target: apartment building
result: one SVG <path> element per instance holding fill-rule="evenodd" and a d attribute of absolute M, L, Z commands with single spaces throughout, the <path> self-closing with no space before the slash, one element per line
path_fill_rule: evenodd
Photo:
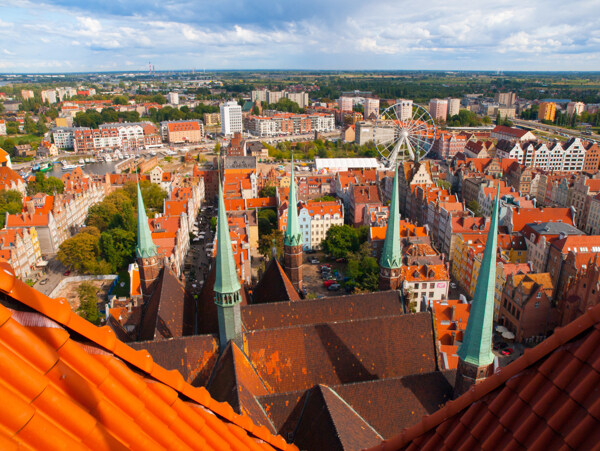
<path fill-rule="evenodd" d="M 341 96 L 338 100 L 338 104 L 340 111 L 352 111 L 353 109 L 354 101 L 352 97 Z"/>
<path fill-rule="evenodd" d="M 84 153 L 116 149 L 121 147 L 122 143 L 122 138 L 117 128 L 105 128 L 101 129 L 85 130 L 77 129 L 73 131 L 73 147 L 76 152 Z"/>
<path fill-rule="evenodd" d="M 230 101 L 220 105 L 221 123 L 221 131 L 223 135 L 230 136 L 237 132 L 243 132 L 242 115 L 242 108 L 234 101 Z"/>
<path fill-rule="evenodd" d="M 363 115 L 365 120 L 375 120 L 379 118 L 380 99 L 368 97 L 364 99 L 364 111 Z"/>
<path fill-rule="evenodd" d="M 85 127 L 56 127 L 51 130 L 51 132 L 54 144 L 60 149 L 74 149 L 74 135 L 76 131 L 88 131 L 92 129 Z"/>
<path fill-rule="evenodd" d="M 449 118 L 453 116 L 458 115 L 460 108 L 460 99 L 456 98 L 450 98 L 450 97 L 446 99 L 447 101 L 447 117 Z"/>
<path fill-rule="evenodd" d="M 53 104 L 57 102 L 56 90 L 42 90 L 41 93 L 42 102 L 48 102 L 49 104 Z"/>
<path fill-rule="evenodd" d="M 582 114 L 585 108 L 585 104 L 582 102 L 569 102 L 567 105 L 566 112 L 567 116 L 580 115 Z"/>
<path fill-rule="evenodd" d="M 6 229 L 0 230 L 0 256 L 8 262 L 12 267 L 16 276 L 22 279 L 26 278 L 31 274 L 42 257 L 40 245 L 35 227 L 11 229 Z"/>
<path fill-rule="evenodd" d="M 340 226 L 344 224 L 344 209 L 341 201 L 314 202 L 310 201 L 305 202 L 301 201 L 297 205 L 298 213 L 298 219 L 302 236 L 304 250 L 318 249 L 325 238 L 330 227 L 335 226 Z M 286 200 L 279 209 L 279 217 L 278 219 L 279 229 L 285 232 L 287 225 L 288 205 Z"/>
<path fill-rule="evenodd" d="M 396 99 L 396 105 L 395 112 L 398 117 L 399 121 L 406 121 L 412 118 L 413 112 L 413 101 L 406 99 Z"/>
<path fill-rule="evenodd" d="M 201 141 L 204 135 L 204 128 L 202 122 L 198 120 L 182 120 L 178 121 L 169 121 L 161 122 L 161 135 L 164 141 L 171 143 L 197 143 Z"/>
<path fill-rule="evenodd" d="M 517 98 L 516 93 L 513 92 L 501 93 L 500 92 L 495 94 L 494 101 L 500 105 L 511 107 L 515 104 Z"/>
<path fill-rule="evenodd" d="M 539 106 L 538 115 L 538 119 L 541 120 L 554 121 L 556 113 L 556 103 L 552 102 L 540 102 Z"/>
<path fill-rule="evenodd" d="M 431 99 L 429 103 L 429 112 L 431 116 L 434 120 L 442 121 L 446 121 L 447 117 L 448 107 L 448 99 Z"/>
<path fill-rule="evenodd" d="M 0 119 L 0 136 L 3 136 L 7 134 L 6 125 L 6 121 L 2 119 L 1 121 Z"/>

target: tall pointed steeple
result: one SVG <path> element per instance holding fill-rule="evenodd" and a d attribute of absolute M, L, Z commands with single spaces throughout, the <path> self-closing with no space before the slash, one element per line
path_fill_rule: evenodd
<path fill-rule="evenodd" d="M 298 200 L 297 200 L 295 183 L 294 172 L 294 160 L 292 155 L 292 161 L 290 185 L 288 204 L 287 227 L 284 236 L 284 244 L 291 246 L 295 246 L 302 243 L 302 234 L 301 234 L 298 220 L 297 205 Z"/>
<path fill-rule="evenodd" d="M 155 257 L 157 254 L 157 246 L 153 243 L 144 204 L 139 183 L 137 185 L 137 221 L 138 231 L 136 252 L 137 258 L 144 258 Z"/>
<path fill-rule="evenodd" d="M 214 285 L 215 299 L 217 310 L 219 328 L 220 350 L 224 350 L 227 344 L 231 340 L 239 341 L 242 332 L 240 306 L 241 301 L 240 288 L 232 247 L 223 196 L 222 187 L 219 180 L 218 216 L 217 221 L 217 243 L 216 266 L 216 277 Z"/>
<path fill-rule="evenodd" d="M 458 348 L 457 354 L 459 358 L 459 362 L 454 395 L 458 396 L 468 390 L 469 387 L 480 382 L 490 375 L 493 369 L 494 355 L 492 351 L 493 319 L 495 285 L 496 279 L 496 272 L 499 194 L 499 187 L 495 198 L 487 240 L 477 280 L 475 292 L 470 311 L 469 317 L 462 344 Z"/>
<path fill-rule="evenodd" d="M 302 289 L 302 260 L 303 256 L 302 249 L 302 235 L 298 219 L 296 190 L 294 174 L 294 161 L 292 155 L 292 163 L 288 207 L 287 226 L 284 235 L 284 267 L 285 271 L 296 290 Z"/>
<path fill-rule="evenodd" d="M 379 286 L 381 290 L 398 289 L 400 281 L 400 269 L 402 265 L 402 256 L 400 236 L 400 220 L 398 190 L 398 168 L 396 164 L 389 210 L 389 215 L 385 239 L 380 261 L 380 273 Z"/>
<path fill-rule="evenodd" d="M 151 298 L 155 283 L 160 273 L 161 265 L 157 255 L 157 246 L 153 243 L 140 187 L 138 182 L 137 187 L 137 227 L 138 225 L 136 254 L 140 277 L 141 288 L 144 301 L 145 303 Z"/>

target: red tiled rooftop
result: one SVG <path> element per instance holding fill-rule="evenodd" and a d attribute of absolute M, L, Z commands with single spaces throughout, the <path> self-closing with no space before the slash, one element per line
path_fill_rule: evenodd
<path fill-rule="evenodd" d="M 0 304 L 0 369 L 2 376 L 0 387 L 0 447 L 7 449 L 25 448 L 34 449 L 161 449 L 166 448 L 209 449 L 296 449 L 278 436 L 273 436 L 265 427 L 256 427 L 247 416 L 236 414 L 228 404 L 215 402 L 204 388 L 194 387 L 184 381 L 178 371 L 168 371 L 156 364 L 146 351 L 136 351 L 117 339 L 109 327 L 97 327 L 72 312 L 66 300 L 49 298 L 16 279 L 8 265 L 2 264 L 0 270 L 0 291 L 13 300 L 15 307 L 26 306 L 33 311 L 12 310 Z"/>

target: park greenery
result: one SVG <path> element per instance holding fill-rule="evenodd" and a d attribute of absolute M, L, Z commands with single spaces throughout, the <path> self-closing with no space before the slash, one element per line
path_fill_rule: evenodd
<path fill-rule="evenodd" d="M 0 228 L 4 227 L 6 220 L 6 213 L 12 214 L 16 214 L 21 213 L 22 209 L 22 196 L 20 192 L 15 190 L 4 190 L 0 192 Z"/>
<path fill-rule="evenodd" d="M 273 246 L 275 246 L 277 253 L 277 258 L 281 258 L 283 254 L 283 232 L 275 227 L 269 234 L 263 235 L 259 237 L 258 250 L 260 254 L 269 259 L 272 255 Z"/>
<path fill-rule="evenodd" d="M 327 231 L 325 240 L 322 241 L 321 246 L 325 252 L 335 258 L 348 258 L 351 254 L 359 251 L 361 244 L 367 241 L 368 235 L 368 226 L 363 226 L 356 228 L 347 225 L 343 225 L 341 226 L 331 226 Z"/>
<path fill-rule="evenodd" d="M 257 220 L 258 224 L 259 236 L 267 235 L 271 234 L 273 230 L 277 228 L 278 221 L 277 214 L 275 210 L 270 208 L 266 208 L 259 211 Z"/>
<path fill-rule="evenodd" d="M 77 289 L 80 302 L 80 305 L 77 311 L 79 315 L 93 324 L 98 325 L 100 324 L 100 313 L 98 309 L 98 300 L 97 293 L 98 289 L 92 284 L 88 282 L 82 282 Z"/>
<path fill-rule="evenodd" d="M 27 194 L 30 196 L 40 193 L 51 195 L 62 194 L 64 190 L 64 185 L 61 179 L 51 176 L 47 176 L 43 173 L 37 172 L 35 176 L 35 180 L 28 183 L 27 186 Z"/>
<path fill-rule="evenodd" d="M 268 150 L 269 156 L 277 160 L 291 160 L 292 152 L 296 160 L 314 160 L 315 157 L 326 158 L 365 157 L 375 158 L 379 155 L 376 146 L 371 142 L 361 146 L 355 143 L 344 142 L 340 140 L 333 141 L 318 139 L 317 140 L 297 143 L 285 142 L 279 142 L 276 147 L 267 143 L 262 143 Z"/>
<path fill-rule="evenodd" d="M 58 258 L 67 268 L 89 274 L 105 274 L 114 273 L 126 267 L 134 257 L 137 233 L 136 206 L 137 187 L 135 183 L 129 183 L 124 188 L 118 189 L 110 194 L 101 202 L 90 207 L 85 227 L 76 235 L 66 240 L 61 244 L 58 254 Z M 161 210 L 163 202 L 167 194 L 159 186 L 146 181 L 141 181 L 140 187 L 146 208 L 148 217 L 153 217 L 155 213 Z"/>
<path fill-rule="evenodd" d="M 179 109 L 167 106 L 160 109 L 150 108 L 149 115 L 150 120 L 156 123 L 173 120 L 191 120 L 193 119 L 202 120 L 205 113 L 214 113 L 219 112 L 219 106 L 200 104 L 191 109 L 187 106 L 183 106 Z"/>
<path fill-rule="evenodd" d="M 275 197 L 276 195 L 276 187 L 271 185 L 265 185 L 259 192 L 259 197 Z"/>
<path fill-rule="evenodd" d="M 105 108 L 100 112 L 93 109 L 89 109 L 84 112 L 78 112 L 73 121 L 74 125 L 81 127 L 88 127 L 94 129 L 98 128 L 99 125 L 106 123 L 110 123 L 122 121 L 127 122 L 136 122 L 140 121 L 140 116 L 137 111 L 129 112 L 118 112 L 112 108 Z"/>

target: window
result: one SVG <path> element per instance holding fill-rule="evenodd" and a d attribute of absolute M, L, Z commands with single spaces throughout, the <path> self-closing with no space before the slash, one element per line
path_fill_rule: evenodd
<path fill-rule="evenodd" d="M 434 296 L 434 292 L 429 292 L 429 298 L 433 298 Z"/>
<path fill-rule="evenodd" d="M 435 288 L 435 283 L 432 282 L 432 284 L 431 282 L 429 288 L 431 289 Z"/>
<path fill-rule="evenodd" d="M 535 308 L 539 308 L 540 302 L 538 301 L 536 302 L 535 303 Z"/>
<path fill-rule="evenodd" d="M 540 299 L 541 297 L 541 293 L 542 295 L 541 291 L 539 291 L 536 296 L 537 299 Z"/>
<path fill-rule="evenodd" d="M 520 311 L 517 311 L 516 314 L 516 319 L 519 320 L 520 316 Z"/>
<path fill-rule="evenodd" d="M 415 283 L 414 286 L 415 289 L 418 289 L 419 287 L 419 283 Z"/>

